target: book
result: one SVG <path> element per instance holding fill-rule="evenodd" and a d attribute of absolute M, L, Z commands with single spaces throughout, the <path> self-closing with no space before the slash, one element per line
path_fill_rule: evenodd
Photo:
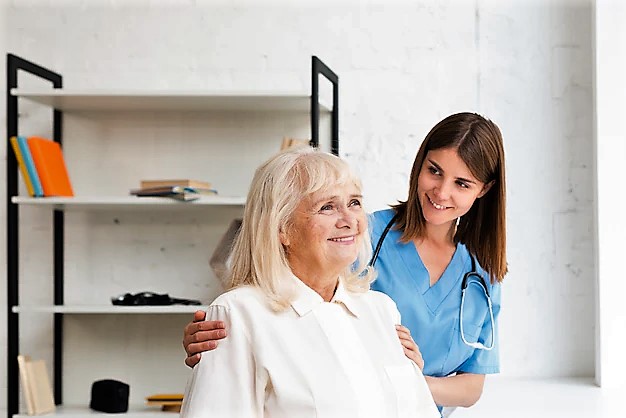
<path fill-rule="evenodd" d="M 182 405 L 183 398 L 183 394 L 156 394 L 151 396 L 146 397 L 146 404 L 150 406 L 161 406 L 161 411 L 175 412 L 179 412 Z"/>
<path fill-rule="evenodd" d="M 22 355 L 18 355 L 17 359 L 20 377 L 20 381 L 28 414 L 32 415 L 34 411 L 34 407 L 32 398 L 32 394 L 29 388 L 30 382 L 27 371 L 26 372 L 27 367 L 26 362 L 30 362 L 30 357 Z"/>
<path fill-rule="evenodd" d="M 199 199 L 200 195 L 192 189 L 179 186 L 164 186 L 158 187 L 131 190 L 129 194 L 141 197 L 168 197 L 183 201 L 190 201 Z"/>
<path fill-rule="evenodd" d="M 27 138 L 28 145 L 42 186 L 44 196 L 63 196 L 72 197 L 74 195 L 60 144 L 51 140 L 34 136 Z"/>
<path fill-rule="evenodd" d="M 285 150 L 289 148 L 296 147 L 310 146 L 310 140 L 304 139 L 299 139 L 288 137 L 283 137 L 283 138 L 280 149 L 281 151 Z"/>
<path fill-rule="evenodd" d="M 37 170 L 34 163 L 30 149 L 28 145 L 26 137 L 18 136 L 16 139 L 20 150 L 22 154 L 22 157 L 29 175 L 34 191 L 34 196 L 39 197 L 43 196 L 43 191 L 42 187 Z"/>
<path fill-rule="evenodd" d="M 164 186 L 145 188 L 131 190 L 129 194 L 141 197 L 169 197 L 180 200 L 187 201 L 199 199 L 201 195 L 206 195 L 217 194 L 217 191 L 213 189 L 209 189 L 189 187 L 175 185 L 173 186 Z"/>
<path fill-rule="evenodd" d="M 140 185 L 141 189 L 157 187 L 166 186 L 177 186 L 197 188 L 204 189 L 211 189 L 212 184 L 208 182 L 190 179 L 157 179 L 155 180 L 141 180 Z"/>
<path fill-rule="evenodd" d="M 19 168 L 25 183 L 28 192 L 31 197 L 35 195 L 34 189 L 30 175 L 29 171 L 28 171 L 21 151 L 18 142 L 17 137 L 10 137 L 10 142 L 17 160 Z"/>
<path fill-rule="evenodd" d="M 20 372 L 20 378 L 25 397 L 27 409 L 29 415 L 39 415 L 48 413 L 54 411 L 56 408 L 51 386 L 44 360 L 33 360 L 28 356 L 22 355 L 18 355 L 18 364 Z"/>

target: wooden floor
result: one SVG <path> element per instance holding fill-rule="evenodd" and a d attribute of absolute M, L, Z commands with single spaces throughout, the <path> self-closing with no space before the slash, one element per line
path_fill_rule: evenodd
<path fill-rule="evenodd" d="M 517 379 L 495 376 L 487 378 L 482 398 L 477 404 L 468 409 L 459 408 L 450 416 L 454 418 L 584 418 L 626 418 L 626 388 L 610 390 L 597 387 L 592 378 L 546 379 Z"/>

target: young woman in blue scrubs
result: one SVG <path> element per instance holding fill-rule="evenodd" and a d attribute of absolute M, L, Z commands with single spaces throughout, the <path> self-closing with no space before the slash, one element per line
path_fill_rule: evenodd
<path fill-rule="evenodd" d="M 379 275 L 372 288 L 385 293 L 395 301 L 402 316 L 403 327 L 399 327 L 398 334 L 408 356 L 422 367 L 435 402 L 442 407 L 472 406 L 482 394 L 485 375 L 499 372 L 497 324 L 500 308 L 500 283 L 507 271 L 505 216 L 505 163 L 501 132 L 493 122 L 475 113 L 459 113 L 447 117 L 432 128 L 421 145 L 412 169 L 407 200 L 371 215 L 372 244 L 376 255 L 375 267 Z M 188 354 L 186 362 L 191 367 L 199 361 L 201 352 L 214 349 L 218 340 L 227 336 L 222 323 L 203 322 L 205 312 L 197 312 L 192 323 L 186 325 L 183 343 Z"/>

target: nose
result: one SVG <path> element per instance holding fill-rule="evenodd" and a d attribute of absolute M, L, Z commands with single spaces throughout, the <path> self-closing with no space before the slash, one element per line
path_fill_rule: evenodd
<path fill-rule="evenodd" d="M 438 199 L 445 200 L 450 199 L 453 188 L 453 184 L 450 182 L 442 181 L 434 190 L 435 195 Z"/>
<path fill-rule="evenodd" d="M 339 215 L 337 222 L 337 226 L 340 228 L 347 228 L 351 229 L 356 227 L 357 222 L 357 218 L 356 214 L 352 213 L 348 208 L 344 208 L 340 210 Z"/>

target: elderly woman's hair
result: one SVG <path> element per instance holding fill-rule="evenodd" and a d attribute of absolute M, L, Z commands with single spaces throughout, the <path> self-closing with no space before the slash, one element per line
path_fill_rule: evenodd
<path fill-rule="evenodd" d="M 272 157 L 257 169 L 251 184 L 247 199 L 241 228 L 235 240 L 230 261 L 230 286 L 252 285 L 258 287 L 266 294 L 275 310 L 281 310 L 287 308 L 295 295 L 292 281 L 285 279 L 293 275 L 287 261 L 286 252 L 280 240 L 280 233 L 288 230 L 294 214 L 300 202 L 313 193 L 338 185 L 353 184 L 361 191 L 361 182 L 346 162 L 335 156 L 309 147 L 300 147 L 286 150 Z M 371 253 L 371 246 L 368 232 L 366 229 L 358 258 L 352 266 L 347 266 L 342 275 L 343 283 L 349 291 L 366 291 L 374 277 L 373 269 L 367 266 Z"/>

